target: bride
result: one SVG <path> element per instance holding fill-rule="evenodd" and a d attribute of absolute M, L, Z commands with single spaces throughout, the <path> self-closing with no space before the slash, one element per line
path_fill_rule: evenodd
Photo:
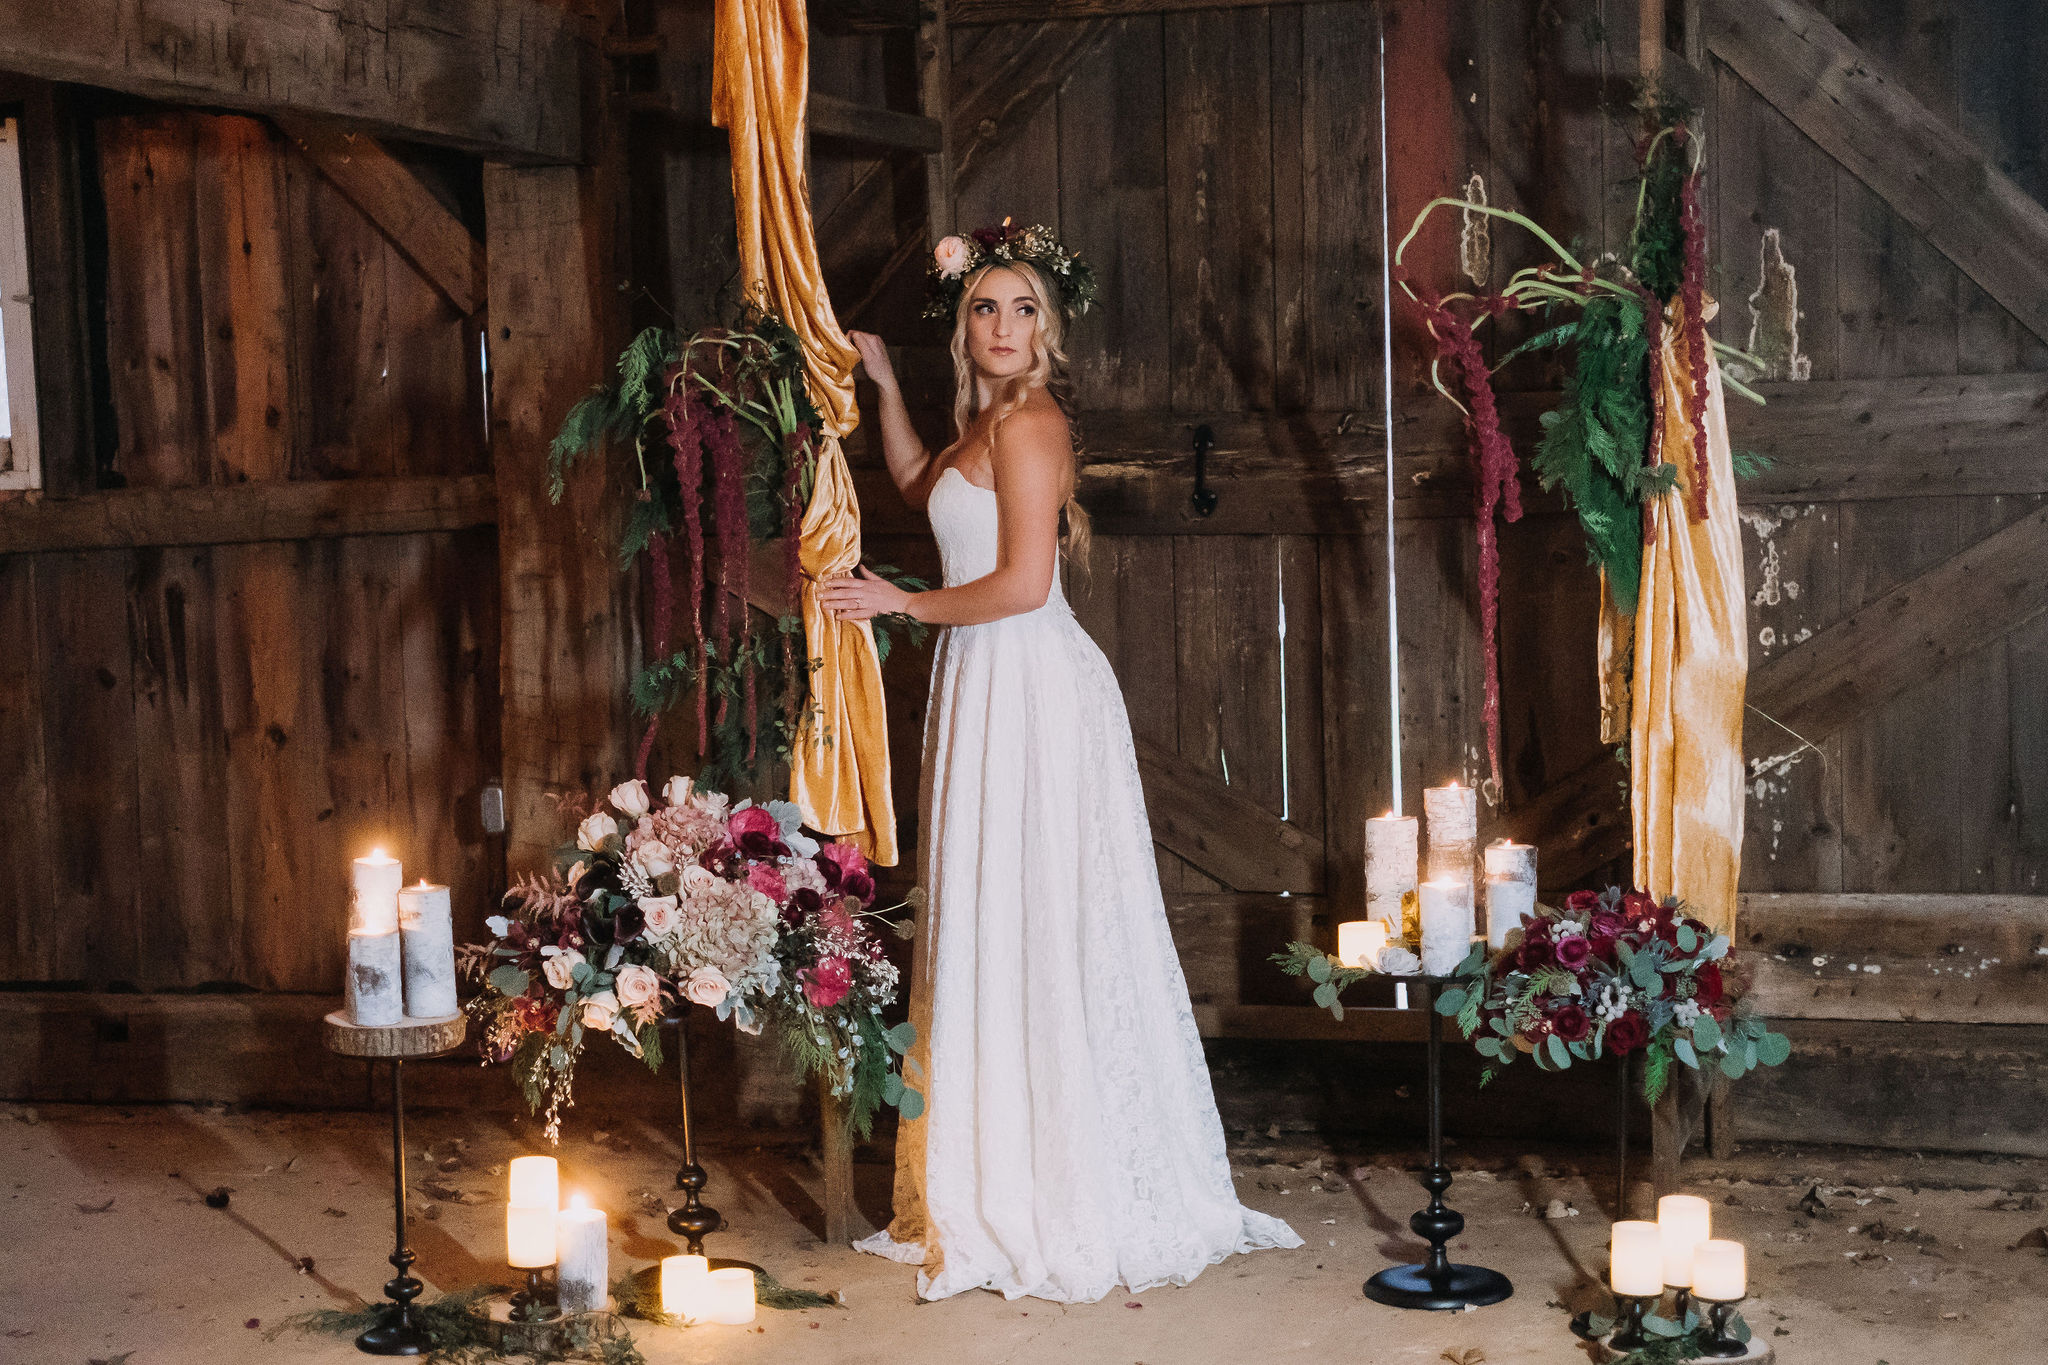
<path fill-rule="evenodd" d="M 899 1127 L 893 1225 L 858 1248 L 920 1266 L 918 1296 L 933 1300 L 978 1287 L 1075 1303 L 1191 1279 L 1231 1253 L 1302 1243 L 1284 1222 L 1239 1206 L 1197 1029 L 1164 911 L 1127 715 L 1110 665 L 1070 612 L 1057 579 L 1061 514 L 1066 511 L 1070 554 L 1084 552 L 1087 520 L 1073 500 L 1074 451 L 1061 403 L 1064 327 L 1093 291 L 1088 270 L 1043 229 L 1006 226 L 939 244 L 932 315 L 952 317 L 958 441 L 934 457 L 919 441 L 880 337 L 850 334 L 880 395 L 879 423 L 891 477 L 908 502 L 927 509 L 943 562 L 945 587 L 913 594 L 863 572 L 822 586 L 826 607 L 844 620 L 897 611 L 945 628 L 935 649 L 924 749 L 921 833 L 926 904 L 919 921 L 910 1004 L 928 1109 Z"/>

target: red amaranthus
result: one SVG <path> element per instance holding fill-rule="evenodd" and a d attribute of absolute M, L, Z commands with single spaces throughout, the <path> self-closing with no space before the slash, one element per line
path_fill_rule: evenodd
<path fill-rule="evenodd" d="M 1416 301 L 1437 344 L 1439 358 L 1451 368 L 1465 397 L 1465 428 L 1475 462 L 1484 680 L 1483 716 L 1486 728 L 1489 772 L 1497 790 L 1501 780 L 1501 737 L 1498 651 L 1499 556 L 1496 517 L 1502 512 L 1510 523 L 1522 517 L 1518 473 L 1520 464 L 1502 430 L 1484 355 L 1470 325 L 1450 310 L 1433 290 L 1421 289 Z M 1494 299 L 1486 301 L 1490 312 L 1496 307 Z"/>

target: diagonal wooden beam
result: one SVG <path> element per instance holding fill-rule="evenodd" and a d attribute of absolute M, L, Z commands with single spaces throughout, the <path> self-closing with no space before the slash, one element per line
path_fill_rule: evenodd
<path fill-rule="evenodd" d="M 486 298 L 485 247 L 402 162 L 391 156 L 374 137 L 323 121 L 282 115 L 273 121 L 327 179 L 378 228 L 407 260 L 465 317 L 483 308 Z"/>
<path fill-rule="evenodd" d="M 1954 661 L 1994 641 L 2048 609 L 2048 508 L 2042 508 L 1949 558 L 1751 672 L 1749 704 L 1796 733 L 1816 742 L 1908 687 L 1936 676 Z M 1782 749 L 1785 736 L 1769 725 L 1751 726 L 1765 746 Z"/>
<path fill-rule="evenodd" d="M 1839 29 L 1803 0 L 1709 0 L 1703 15 L 1706 45 L 1812 140 L 1858 177 L 1955 264 L 2040 338 L 2048 339 L 2048 210 L 1987 159 L 1961 132 L 1883 74 Z"/>
<path fill-rule="evenodd" d="M 1324 862 L 1323 843 L 1229 788 L 1218 776 L 1195 767 L 1160 747 L 1140 740 L 1136 749 L 1154 841 L 1234 890 L 1309 893 L 1322 890 Z"/>
<path fill-rule="evenodd" d="M 1752 671 L 1746 688 L 1750 714 L 1745 747 L 1753 756 L 1764 757 L 1790 743 L 1782 729 L 1757 719 L 1759 711 L 1808 740 L 1819 742 L 1850 721 L 2048 610 L 2048 508 L 2043 508 L 1944 561 Z M 1507 820 L 1516 838 L 1538 844 L 1546 885 L 1568 885 L 1625 852 L 1630 832 L 1624 799 L 1616 784 L 1627 777 L 1621 766 L 1606 757 L 1559 781 Z"/>

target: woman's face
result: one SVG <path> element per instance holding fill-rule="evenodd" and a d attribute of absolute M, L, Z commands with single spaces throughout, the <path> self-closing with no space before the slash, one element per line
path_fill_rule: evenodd
<path fill-rule="evenodd" d="M 1031 367 L 1034 335 L 1039 324 L 1037 299 L 1023 275 L 1007 267 L 986 271 L 975 284 L 968 302 L 967 337 L 969 357 L 979 374 L 988 379 L 1000 381 L 1023 373 Z"/>

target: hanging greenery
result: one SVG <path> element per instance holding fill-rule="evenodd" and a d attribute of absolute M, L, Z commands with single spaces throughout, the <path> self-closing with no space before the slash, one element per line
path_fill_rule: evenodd
<path fill-rule="evenodd" d="M 1584 263 L 1529 217 L 1478 202 L 1447 197 L 1425 204 L 1395 253 L 1395 277 L 1428 329 L 1437 349 L 1431 371 L 1434 387 L 1463 411 L 1477 473 L 1486 724 L 1491 781 L 1501 781 L 1497 644 L 1498 561 L 1495 514 L 1518 519 L 1517 462 L 1500 428 L 1475 332 L 1488 319 L 1519 311 L 1550 325 L 1500 357 L 1494 371 L 1523 353 L 1572 346 L 1573 364 L 1559 407 L 1541 418 L 1543 433 L 1531 463 L 1544 490 L 1560 490 L 1581 519 L 1590 561 L 1606 574 L 1612 600 L 1624 613 L 1633 611 L 1639 593 L 1643 544 L 1655 498 L 1673 488 L 1678 468 L 1661 461 L 1655 438 L 1659 421 L 1655 361 L 1662 352 L 1665 311 L 1673 307 L 1685 335 L 1686 372 L 1679 384 L 1693 432 L 1694 488 L 1691 516 L 1706 516 L 1706 403 L 1712 354 L 1753 362 L 1753 358 L 1707 338 L 1704 315 L 1705 235 L 1699 197 L 1702 142 L 1683 105 L 1651 91 L 1638 100 L 1647 124 L 1638 152 L 1636 215 L 1626 256 Z M 1427 220 L 1441 208 L 1513 222 L 1538 238 L 1554 259 L 1517 271 L 1497 294 L 1439 293 L 1411 281 L 1399 262 Z M 1762 399 L 1724 372 L 1723 385 L 1759 403 Z M 1745 477 L 1762 463 L 1745 452 L 1736 467 Z"/>
<path fill-rule="evenodd" d="M 642 779 L 663 715 L 689 698 L 694 702 L 699 778 L 715 788 L 742 789 L 770 761 L 788 759 L 808 700 L 810 667 L 800 615 L 802 518 L 813 488 L 820 418 L 805 389 L 801 344 L 781 318 L 750 306 L 730 325 L 685 335 L 656 326 L 636 336 L 619 357 L 616 383 L 593 391 L 571 409 L 549 452 L 549 496 L 560 502 L 567 473 L 581 458 L 607 448 L 631 452 L 630 480 L 636 491 L 617 548 L 623 570 L 648 557 L 653 601 L 649 657 L 631 684 L 634 708 L 646 723 L 635 767 Z M 782 599 L 792 605 L 769 632 L 757 633 L 748 601 L 751 547 L 779 540 Z M 921 643 L 925 627 L 907 618 L 883 617 L 875 620 L 878 650 L 886 656 L 892 629 Z M 673 555 L 681 549 L 688 585 L 680 604 L 675 589 Z M 882 574 L 913 590 L 927 585 L 885 568 Z M 709 538 L 719 544 L 715 565 L 707 563 Z M 707 612 L 708 568 L 717 576 Z"/>

